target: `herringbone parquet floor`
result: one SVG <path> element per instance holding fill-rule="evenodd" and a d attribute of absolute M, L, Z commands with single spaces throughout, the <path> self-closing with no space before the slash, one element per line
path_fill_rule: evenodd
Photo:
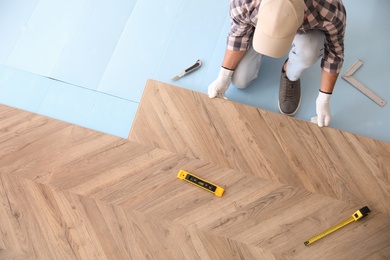
<path fill-rule="evenodd" d="M 0 259 L 386 259 L 390 257 L 390 144 L 328 128 L 319 128 L 313 124 L 224 100 L 210 100 L 206 95 L 150 80 L 147 85 L 128 140 L 112 136 L 6 106 L 0 106 Z M 178 179 L 176 175 L 181 168 L 225 187 L 225 194 L 220 198 Z M 366 205 L 372 209 L 369 216 L 347 226 L 307 247 L 302 242 L 351 216 L 353 212 Z"/>

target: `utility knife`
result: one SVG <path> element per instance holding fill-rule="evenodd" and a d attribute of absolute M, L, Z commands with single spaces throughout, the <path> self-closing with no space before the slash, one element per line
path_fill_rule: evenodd
<path fill-rule="evenodd" d="M 194 71 L 200 67 L 202 63 L 201 60 L 198 59 L 195 64 L 194 64 L 178 74 L 178 75 L 172 78 L 172 80 L 177 80 L 182 77 Z"/>

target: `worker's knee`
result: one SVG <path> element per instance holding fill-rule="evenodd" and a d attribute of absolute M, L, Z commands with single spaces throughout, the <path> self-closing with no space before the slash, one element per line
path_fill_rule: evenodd
<path fill-rule="evenodd" d="M 246 79 L 238 77 L 237 78 L 233 78 L 232 82 L 233 86 L 239 89 L 244 89 L 252 82 L 248 82 Z"/>
<path fill-rule="evenodd" d="M 294 39 L 292 48 L 289 56 L 290 60 L 294 59 L 298 61 L 308 67 L 314 64 L 318 60 L 320 59 L 323 54 L 324 48 L 324 33 L 318 30 L 314 30 L 304 34 L 297 34 Z"/>
<path fill-rule="evenodd" d="M 232 85 L 239 89 L 244 89 L 250 85 L 255 79 L 256 81 L 257 75 L 234 75 L 232 79 Z"/>

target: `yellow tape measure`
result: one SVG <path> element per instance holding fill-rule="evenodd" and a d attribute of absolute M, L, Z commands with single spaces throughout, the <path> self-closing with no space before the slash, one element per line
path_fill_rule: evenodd
<path fill-rule="evenodd" d="M 217 185 L 207 181 L 201 178 L 187 172 L 181 169 L 177 176 L 180 179 L 184 180 L 201 188 L 215 194 L 215 195 L 220 197 L 223 195 L 224 191 L 225 190 L 221 187 Z"/>
<path fill-rule="evenodd" d="M 318 240 L 335 231 L 347 225 L 364 217 L 368 215 L 368 214 L 371 210 L 366 206 L 357 211 L 349 218 L 331 228 L 328 229 L 323 232 L 304 242 L 305 245 L 307 246 Z"/>

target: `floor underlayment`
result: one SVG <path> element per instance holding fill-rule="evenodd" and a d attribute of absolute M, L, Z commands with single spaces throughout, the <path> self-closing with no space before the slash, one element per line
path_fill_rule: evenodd
<path fill-rule="evenodd" d="M 216 78 L 224 52 L 226 37 L 229 28 L 228 1 L 224 0 L 207 1 L 171 0 L 158 2 L 150 0 L 118 0 L 113 3 L 90 0 L 67 1 L 30 0 L 1 1 L 0 9 L 0 103 L 16 107 L 122 137 L 127 137 L 147 79 L 150 78 L 205 93 L 209 84 Z M 347 10 L 346 56 L 342 74 L 359 59 L 365 63 L 354 76 L 386 100 L 390 101 L 389 74 L 384 72 L 388 69 L 390 16 L 390 2 L 386 0 L 343 0 Z M 390 104 L 380 107 L 340 77 L 331 100 L 333 117 L 331 127 L 390 142 Z M 265 58 L 258 79 L 244 91 L 231 87 L 226 94 L 230 100 L 276 112 L 280 69 L 285 57 L 278 59 Z M 319 87 L 320 71 L 318 63 L 302 75 L 302 103 L 296 117 L 308 121 L 315 114 L 315 101 Z M 203 63 L 199 70 L 175 82 L 170 79 L 197 60 L 201 59 Z"/>

